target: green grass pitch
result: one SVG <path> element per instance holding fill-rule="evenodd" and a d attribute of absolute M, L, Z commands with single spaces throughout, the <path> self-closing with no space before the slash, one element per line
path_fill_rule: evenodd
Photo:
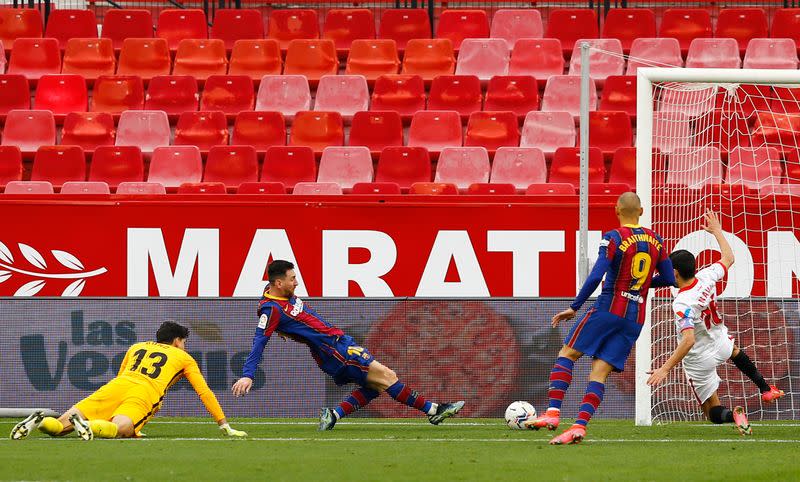
<path fill-rule="evenodd" d="M 743 439 L 733 427 L 694 423 L 676 423 L 663 426 L 635 427 L 630 420 L 599 420 L 592 422 L 586 442 L 576 446 L 547 446 L 552 432 L 509 430 L 501 421 L 488 419 L 452 419 L 435 428 L 422 420 L 353 419 L 340 422 L 332 432 L 317 433 L 315 419 L 234 419 L 230 424 L 249 433 L 249 440 L 224 439 L 209 419 L 156 419 L 145 427 L 146 438 L 135 440 L 99 440 L 84 442 L 73 435 L 56 440 L 36 433 L 18 442 L 6 438 L 16 420 L 0 419 L 0 431 L 5 439 L 0 442 L 0 480 L 211 480 L 234 481 L 355 480 L 359 481 L 558 480 L 669 480 L 768 481 L 800 480 L 800 423 L 754 423 L 754 435 Z"/>

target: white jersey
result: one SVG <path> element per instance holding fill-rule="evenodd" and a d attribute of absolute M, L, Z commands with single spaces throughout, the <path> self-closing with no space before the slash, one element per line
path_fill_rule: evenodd
<path fill-rule="evenodd" d="M 672 302 L 679 342 L 682 337 L 682 331 L 693 327 L 695 336 L 695 343 L 684 359 L 684 364 L 703 361 L 716 356 L 731 343 L 728 332 L 717 311 L 716 300 L 716 284 L 727 275 L 727 268 L 721 263 L 717 262 L 697 272 L 694 280 L 691 284 L 680 289 Z M 724 359 L 730 356 L 729 352 Z"/>

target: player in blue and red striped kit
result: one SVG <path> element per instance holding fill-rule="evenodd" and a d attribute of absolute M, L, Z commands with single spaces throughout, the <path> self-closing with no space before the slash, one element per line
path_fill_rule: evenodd
<path fill-rule="evenodd" d="M 556 327 L 560 322 L 572 318 L 606 276 L 601 293 L 592 307 L 569 331 L 550 375 L 549 408 L 543 416 L 525 423 L 530 428 L 555 430 L 559 425 L 561 404 L 572 379 L 572 370 L 575 362 L 585 354 L 594 357 L 587 387 L 575 424 L 562 434 L 552 439 L 550 443 L 555 445 L 577 443 L 585 437 L 588 422 L 603 399 L 606 379 L 612 371 L 622 371 L 632 348 L 641 331 L 644 320 L 648 290 L 652 287 L 672 286 L 675 282 L 673 269 L 662 239 L 655 232 L 638 224 L 642 211 L 640 199 L 635 193 L 629 192 L 620 196 L 615 208 L 621 227 L 605 233 L 600 244 L 598 259 L 571 307 L 553 317 L 551 326 Z M 654 278 L 656 270 L 660 275 Z"/>
<path fill-rule="evenodd" d="M 360 346 L 340 329 L 326 321 L 305 303 L 293 294 L 298 284 L 293 264 L 282 259 L 271 262 L 268 268 L 269 284 L 258 307 L 259 321 L 254 337 L 252 350 L 244 365 L 242 378 L 236 381 L 232 388 L 233 394 L 238 397 L 249 392 L 264 349 L 271 335 L 275 333 L 308 346 L 312 356 L 323 371 L 331 377 L 337 385 L 352 383 L 360 385 L 334 409 L 321 408 L 319 430 L 331 430 L 337 421 L 363 407 L 384 392 L 399 402 L 424 412 L 432 424 L 437 425 L 445 419 L 458 413 L 464 405 L 463 401 L 439 404 L 431 402 L 401 382 L 393 371 L 375 360 L 368 350 Z"/>

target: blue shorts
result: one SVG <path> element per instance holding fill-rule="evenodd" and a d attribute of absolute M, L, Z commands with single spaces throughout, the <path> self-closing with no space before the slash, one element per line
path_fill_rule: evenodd
<path fill-rule="evenodd" d="M 337 338 L 336 346 L 326 345 L 321 346 L 321 361 L 320 366 L 327 374 L 331 376 L 337 385 L 344 385 L 350 383 L 355 383 L 365 387 L 369 366 L 375 359 L 367 349 L 358 345 L 352 337 L 344 335 Z"/>
<path fill-rule="evenodd" d="M 638 323 L 604 311 L 598 311 L 592 307 L 570 330 L 564 341 L 565 345 L 585 354 L 605 361 L 614 367 L 614 371 L 623 371 L 625 363 L 642 329 L 642 325 Z"/>

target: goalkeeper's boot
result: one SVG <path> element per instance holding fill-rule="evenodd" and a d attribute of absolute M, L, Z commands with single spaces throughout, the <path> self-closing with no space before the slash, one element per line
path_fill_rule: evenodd
<path fill-rule="evenodd" d="M 741 435 L 752 435 L 752 429 L 748 421 L 744 408 L 740 406 L 736 406 L 733 410 L 733 415 L 734 423 L 737 429 Z"/>
<path fill-rule="evenodd" d="M 770 390 L 762 393 L 761 396 L 762 401 L 769 403 L 774 403 L 778 399 L 784 397 L 785 395 L 784 391 L 777 388 L 777 387 L 770 385 Z"/>
<path fill-rule="evenodd" d="M 14 426 L 9 437 L 13 440 L 19 440 L 27 437 L 33 429 L 39 425 L 44 418 L 43 411 L 36 411 Z"/>
<path fill-rule="evenodd" d="M 575 424 L 572 427 L 561 434 L 553 438 L 549 443 L 551 445 L 578 444 L 586 437 L 586 429 L 583 425 Z"/>
<path fill-rule="evenodd" d="M 320 411 L 320 418 L 318 430 L 323 431 L 332 430 L 337 422 L 337 419 L 333 411 L 329 408 L 322 408 Z"/>
<path fill-rule="evenodd" d="M 94 435 L 88 421 L 84 420 L 79 414 L 73 413 L 69 419 L 73 426 L 75 431 L 80 438 L 86 441 L 94 440 Z"/>
<path fill-rule="evenodd" d="M 447 418 L 454 416 L 464 407 L 465 403 L 464 401 L 459 401 L 455 402 L 438 404 L 435 415 L 428 415 L 429 422 L 434 425 L 438 425 Z"/>
<path fill-rule="evenodd" d="M 538 430 L 545 427 L 549 430 L 553 431 L 559 426 L 560 420 L 560 411 L 557 409 L 549 408 L 543 416 L 524 422 L 524 427 L 531 429 Z"/>

